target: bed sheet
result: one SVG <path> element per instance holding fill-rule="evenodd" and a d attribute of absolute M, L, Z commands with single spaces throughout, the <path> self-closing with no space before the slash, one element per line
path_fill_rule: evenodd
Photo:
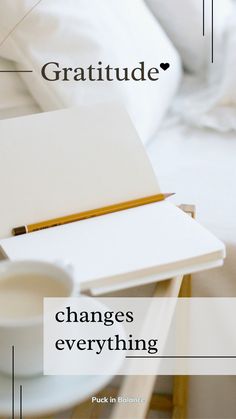
<path fill-rule="evenodd" d="M 236 134 L 232 132 L 226 134 L 218 133 L 212 130 L 204 130 L 189 127 L 183 124 L 179 123 L 160 130 L 155 139 L 148 145 L 148 153 L 160 183 L 162 190 L 166 192 L 177 192 L 173 200 L 177 203 L 196 204 L 197 220 L 204 225 L 226 244 L 227 256 L 223 267 L 194 275 L 193 286 L 194 295 L 203 296 L 236 296 L 236 190 L 235 186 L 236 176 Z"/>

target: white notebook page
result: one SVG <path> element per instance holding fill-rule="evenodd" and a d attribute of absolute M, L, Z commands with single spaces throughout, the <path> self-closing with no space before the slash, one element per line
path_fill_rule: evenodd
<path fill-rule="evenodd" d="M 53 262 L 60 259 L 69 261 L 74 268 L 76 280 L 81 284 L 81 289 L 86 289 L 92 286 L 103 286 L 139 276 L 162 273 L 163 276 L 174 269 L 178 272 L 191 272 L 193 265 L 195 272 L 197 263 L 203 269 L 205 263 L 222 260 L 224 256 L 224 244 L 190 217 L 173 205 L 167 202 L 160 202 L 136 208 L 52 228 L 13 238 L 2 240 L 0 244 L 6 256 L 12 260 L 29 259 L 41 259 Z"/>
<path fill-rule="evenodd" d="M 8 120 L 0 121 L 0 184 L 1 196 L 0 219 L 0 238 L 10 237 L 12 228 L 22 225 L 34 223 L 99 207 L 158 193 L 159 187 L 154 173 L 148 158 L 128 115 L 120 106 L 108 104 L 91 107 L 81 107 L 34 115 Z"/>

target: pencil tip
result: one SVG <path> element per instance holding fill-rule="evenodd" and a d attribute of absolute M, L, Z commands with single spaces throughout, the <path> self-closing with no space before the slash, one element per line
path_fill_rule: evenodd
<path fill-rule="evenodd" d="M 176 194 L 174 193 L 167 193 L 165 194 L 164 194 L 167 199 L 169 197 Z"/>

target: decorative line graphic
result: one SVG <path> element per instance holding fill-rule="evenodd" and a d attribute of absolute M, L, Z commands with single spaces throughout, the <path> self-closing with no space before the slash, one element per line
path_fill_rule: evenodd
<path fill-rule="evenodd" d="M 20 385 L 20 407 L 19 405 L 20 409 L 20 419 L 23 419 L 23 387 L 24 386 Z"/>
<path fill-rule="evenodd" d="M 32 70 L 0 70 L 0 73 L 31 73 L 34 71 Z"/>
<path fill-rule="evenodd" d="M 214 63 L 214 0 L 211 0 L 211 38 L 211 62 Z M 205 9 L 206 7 L 205 0 L 203 0 L 202 5 L 202 32 L 203 38 L 205 35 Z"/>
<path fill-rule="evenodd" d="M 211 62 L 214 63 L 214 0 L 212 0 L 211 3 Z"/>
<path fill-rule="evenodd" d="M 14 372 L 15 366 L 15 349 L 13 345 L 12 347 L 12 419 L 16 418 L 15 417 L 15 385 L 15 370 Z"/>
<path fill-rule="evenodd" d="M 202 24 L 203 36 L 205 36 L 205 0 L 203 0 L 203 19 Z"/>
<path fill-rule="evenodd" d="M 154 356 L 152 355 L 148 356 L 136 355 L 138 356 L 135 355 L 131 356 L 126 356 L 126 358 L 131 359 L 142 359 L 146 358 L 148 359 L 152 358 L 171 359 L 236 359 L 236 356 L 217 356 L 219 355 L 214 356 L 206 355 L 207 356 L 202 355 L 190 356 L 183 355 L 169 356 Z"/>
<path fill-rule="evenodd" d="M 15 419 L 15 348 L 16 347 L 12 346 L 11 351 L 11 366 L 12 372 L 11 377 L 12 383 L 11 390 L 12 388 L 12 393 L 11 397 L 12 401 L 12 408 L 11 419 Z M 18 415 L 16 416 L 20 418 L 18 419 L 23 419 L 23 387 L 24 386 L 20 385 L 19 392 L 19 416 Z"/>

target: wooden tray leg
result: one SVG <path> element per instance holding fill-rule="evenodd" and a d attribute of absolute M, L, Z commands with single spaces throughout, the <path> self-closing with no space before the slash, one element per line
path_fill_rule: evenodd
<path fill-rule="evenodd" d="M 141 394 L 145 402 L 138 404 L 131 404 L 127 405 L 123 404 L 117 404 L 114 408 L 110 417 L 112 419 L 130 418 L 141 419 L 145 418 L 149 408 L 156 379 L 155 375 L 151 376 L 128 376 L 124 377 L 123 383 L 119 391 L 120 396 L 130 397 Z M 157 284 L 156 290 L 154 296 L 157 297 L 177 297 L 179 294 L 182 282 L 182 275 L 171 280 L 163 281 Z"/>
<path fill-rule="evenodd" d="M 189 376 L 174 376 L 173 393 L 173 410 L 172 419 L 187 419 L 187 406 L 188 394 Z M 183 298 L 191 297 L 191 275 L 186 275 L 183 280 L 179 296 Z"/>

